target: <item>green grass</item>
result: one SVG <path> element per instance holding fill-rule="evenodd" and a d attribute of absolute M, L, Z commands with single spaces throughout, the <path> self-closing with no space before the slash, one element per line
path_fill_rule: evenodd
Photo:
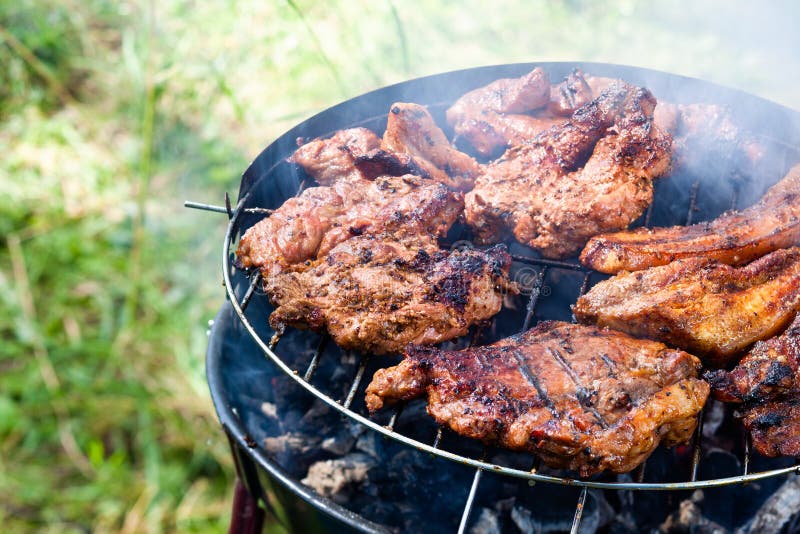
<path fill-rule="evenodd" d="M 780 31 L 793 17 L 769 17 L 742 1 L 727 11 L 715 3 L 649 4 L 629 0 L 608 5 L 585 1 L 502 1 L 489 11 L 483 3 L 365 1 L 324 3 L 307 1 L 243 2 L 25 0 L 0 3 L 0 311 L 0 524 L 3 532 L 157 532 L 220 532 L 228 522 L 233 473 L 227 446 L 213 412 L 203 374 L 207 323 L 223 300 L 216 260 L 224 229 L 224 217 L 182 209 L 183 199 L 221 203 L 225 190 L 235 194 L 241 172 L 266 144 L 300 120 L 348 97 L 407 78 L 476 65 L 520 61 L 580 59 L 626 63 L 674 71 L 743 88 L 800 108 L 793 82 L 798 67 L 793 32 Z M 788 2 L 774 5 L 796 15 L 798 9 Z"/>

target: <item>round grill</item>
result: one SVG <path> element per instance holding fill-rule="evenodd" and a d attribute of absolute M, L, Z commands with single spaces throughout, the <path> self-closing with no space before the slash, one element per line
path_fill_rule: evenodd
<path fill-rule="evenodd" d="M 576 67 L 591 75 L 615 77 L 650 88 L 658 98 L 680 103 L 708 102 L 729 106 L 743 127 L 751 130 L 770 153 L 761 169 L 745 174 L 731 158 L 715 158 L 657 181 L 654 203 L 634 226 L 660 226 L 686 224 L 711 219 L 728 209 L 745 207 L 753 203 L 800 158 L 800 114 L 751 95 L 693 79 L 642 69 L 603 64 L 541 63 L 494 66 L 447 73 L 409 81 L 368 93 L 335 106 L 293 128 L 263 151 L 245 172 L 236 208 L 226 207 L 230 218 L 223 245 L 223 272 L 225 289 L 237 316 L 269 360 L 310 393 L 345 416 L 385 436 L 414 448 L 477 469 L 465 512 L 466 517 L 483 470 L 536 481 L 584 487 L 581 498 L 585 500 L 586 488 L 641 490 L 684 490 L 747 482 L 800 471 L 800 467 L 787 459 L 769 460 L 758 458 L 758 470 L 753 470 L 748 445 L 742 429 L 736 429 L 741 440 L 729 448 L 742 458 L 743 472 L 735 477 L 697 479 L 698 467 L 706 450 L 703 427 L 704 412 L 690 450 L 681 452 L 688 461 L 677 466 L 672 480 L 645 481 L 645 464 L 622 482 L 608 473 L 589 479 L 576 479 L 539 467 L 534 457 L 527 455 L 528 468 L 519 468 L 520 462 L 504 463 L 493 461 L 492 449 L 439 427 L 423 411 L 400 405 L 392 411 L 369 416 L 363 402 L 364 390 L 375 369 L 395 364 L 399 359 L 356 354 L 340 350 L 325 336 L 306 331 L 289 330 L 279 337 L 268 327 L 267 318 L 272 309 L 266 296 L 261 293 L 259 275 L 238 270 L 234 265 L 235 244 L 246 229 L 308 185 L 302 174 L 284 161 L 296 148 L 296 139 L 324 136 L 344 128 L 363 126 L 381 134 L 385 128 L 387 111 L 393 102 L 404 101 L 426 104 L 439 125 L 445 125 L 444 112 L 460 94 L 499 78 L 519 76 L 540 65 L 556 81 Z M 543 319 L 572 320 L 570 307 L 578 296 L 605 277 L 580 265 L 577 260 L 555 261 L 541 258 L 534 251 L 515 243 L 508 243 L 514 262 L 512 277 L 523 283 L 526 290 L 499 313 L 489 327 L 474 331 L 472 337 L 449 343 L 447 348 L 462 348 L 471 343 L 486 344 L 524 330 Z M 349 373 L 317 374 L 319 362 L 329 358 L 348 363 Z M 457 245 L 470 238 L 466 228 L 455 228 L 448 239 Z M 714 421 L 715 432 L 735 424 L 729 416 L 721 423 Z M 505 453 L 501 458 L 526 457 Z M 580 521 L 580 500 L 575 521 Z"/>

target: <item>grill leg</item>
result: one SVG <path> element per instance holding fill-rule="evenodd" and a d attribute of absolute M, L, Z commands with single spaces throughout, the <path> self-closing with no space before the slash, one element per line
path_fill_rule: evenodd
<path fill-rule="evenodd" d="M 263 509 L 259 507 L 257 499 L 253 497 L 239 478 L 236 478 L 231 521 L 229 530 L 229 534 L 262 534 L 265 513 Z"/>

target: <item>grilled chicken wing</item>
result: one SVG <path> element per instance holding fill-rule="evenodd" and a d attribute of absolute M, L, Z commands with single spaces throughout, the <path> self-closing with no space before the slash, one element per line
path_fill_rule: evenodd
<path fill-rule="evenodd" d="M 615 85 L 589 104 L 578 109 L 568 121 L 539 135 L 530 143 L 509 149 L 500 159 L 485 167 L 485 173 L 476 180 L 475 188 L 465 196 L 465 217 L 481 243 L 497 242 L 510 233 L 520 242 L 540 251 L 544 256 L 558 258 L 574 253 L 592 236 L 612 228 L 625 228 L 652 202 L 652 179 L 666 172 L 669 166 L 669 137 L 652 125 L 652 116 L 655 100 L 647 90 L 626 85 Z"/>
<path fill-rule="evenodd" d="M 396 103 L 391 106 L 386 129 L 381 145 L 384 150 L 401 154 L 406 153 L 412 157 L 416 165 L 422 169 L 433 179 L 455 190 L 467 190 L 471 188 L 475 178 L 480 173 L 480 166 L 472 157 L 461 152 L 452 146 L 442 130 L 436 125 L 431 115 L 424 106 L 411 103 Z"/>
<path fill-rule="evenodd" d="M 302 167 L 308 175 L 315 179 L 321 185 L 332 185 L 336 180 L 346 177 L 361 178 L 355 166 L 355 158 L 380 147 L 381 140 L 371 131 L 365 128 L 354 128 L 337 131 L 331 138 L 321 139 L 315 139 L 300 146 L 288 160 Z M 298 139 L 298 143 L 302 143 L 303 139 Z"/>
<path fill-rule="evenodd" d="M 617 329 L 638 336 L 659 340 L 701 356 L 708 365 L 722 366 L 754 342 L 774 335 L 787 325 L 800 307 L 800 248 L 778 250 L 746 266 L 738 268 L 703 258 L 689 258 L 643 271 L 622 273 L 596 285 L 576 302 L 573 311 L 579 321 Z"/>
<path fill-rule="evenodd" d="M 237 251 L 238 265 L 245 268 L 259 268 L 263 276 L 268 277 L 284 269 L 322 256 L 338 244 L 355 236 L 392 231 L 398 236 L 421 235 L 444 236 L 460 213 L 463 204 L 461 195 L 449 191 L 444 185 L 416 176 L 407 175 L 398 177 L 383 176 L 374 180 L 356 179 L 338 180 L 328 187 L 307 188 L 300 196 L 289 199 L 271 215 L 248 229 L 241 239 Z"/>
<path fill-rule="evenodd" d="M 489 318 L 500 310 L 504 294 L 517 288 L 508 278 L 511 259 L 502 244 L 485 251 L 473 249 L 446 252 L 439 249 L 435 240 L 418 238 L 402 239 L 386 235 L 364 235 L 341 243 L 310 268 L 300 272 L 290 270 L 264 280 L 264 288 L 276 306 L 269 323 L 278 331 L 287 326 L 327 331 L 339 346 L 379 354 L 399 353 L 410 343 L 423 344 L 437 343 L 466 334 L 471 325 Z"/>
<path fill-rule="evenodd" d="M 782 335 L 763 341 L 758 341 L 732 371 L 718 370 L 707 372 L 704 377 L 711 384 L 713 396 L 719 400 L 732 403 L 743 403 L 762 402 L 776 399 L 788 394 L 800 395 L 800 316 L 796 316 L 792 323 Z"/>
<path fill-rule="evenodd" d="M 440 423 L 460 434 L 512 449 L 537 453 L 547 465 L 577 470 L 584 477 L 605 470 L 625 473 L 643 462 L 660 442 L 670 445 L 688 441 L 696 425 L 696 418 L 708 396 L 708 384 L 695 378 L 700 361 L 685 352 L 670 349 L 660 343 L 635 339 L 621 333 L 594 327 L 547 321 L 524 333 L 487 346 L 458 351 L 444 351 L 433 348 L 408 348 L 405 358 L 398 366 L 377 371 L 367 389 L 367 404 L 370 410 L 379 409 L 385 401 L 414 398 L 428 393 L 428 412 Z"/>
<path fill-rule="evenodd" d="M 640 228 L 597 236 L 589 240 L 580 257 L 582 264 L 604 273 L 614 273 L 624 270 L 635 271 L 658 265 L 664 265 L 676 259 L 691 257 L 701 257 L 713 259 L 733 265 L 739 265 L 777 249 L 800 244 L 800 164 L 791 169 L 785 177 L 770 189 L 758 203 L 742 211 L 730 211 L 711 221 L 688 226 L 677 226 L 666 228 Z"/>

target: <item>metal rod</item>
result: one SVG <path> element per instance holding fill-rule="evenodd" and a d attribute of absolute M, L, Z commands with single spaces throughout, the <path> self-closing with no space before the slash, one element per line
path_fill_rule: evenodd
<path fill-rule="evenodd" d="M 544 267 L 539 273 L 531 291 L 530 297 L 527 305 L 526 314 L 521 331 L 523 332 L 528 330 L 531 321 L 534 314 L 538 299 L 543 283 L 544 278 L 547 271 L 547 267 Z"/>
<path fill-rule="evenodd" d="M 701 454 L 701 445 L 703 433 L 703 423 L 705 410 L 702 410 L 698 416 L 698 420 L 693 447 L 691 473 L 690 481 L 694 483 L 697 479 L 697 472 Z"/>
<path fill-rule="evenodd" d="M 226 206 L 222 206 L 207 204 L 190 201 L 184 201 L 184 207 L 201 210 L 227 214 L 228 211 Z M 247 213 L 264 214 L 272 214 L 277 210 L 266 208 L 257 208 L 245 208 L 243 211 Z"/>
<path fill-rule="evenodd" d="M 639 465 L 634 473 L 633 477 L 634 481 L 641 484 L 644 480 L 646 469 L 646 460 Z"/>
<path fill-rule="evenodd" d="M 399 404 L 392 415 L 386 427 L 389 430 L 393 430 L 397 420 L 402 413 L 405 406 L 405 404 Z"/>
<path fill-rule="evenodd" d="M 644 219 L 643 224 L 644 227 L 649 227 L 652 215 L 654 202 L 650 202 L 650 203 L 647 208 Z"/>
<path fill-rule="evenodd" d="M 201 203 L 190 201 L 184 201 L 184 207 L 189 208 L 220 213 L 227 213 L 227 209 L 223 206 L 219 206 L 208 204 Z"/>
<path fill-rule="evenodd" d="M 573 520 L 570 532 L 572 534 L 577 534 L 579 531 L 583 511 L 588 491 L 588 488 L 584 487 L 580 493 Z"/>
<path fill-rule="evenodd" d="M 749 433 L 745 432 L 744 441 L 744 445 L 743 468 L 743 475 L 749 475 L 750 450 L 750 442 Z"/>
<path fill-rule="evenodd" d="M 516 255 L 512 254 L 511 256 L 513 260 L 525 263 L 550 267 L 554 267 L 572 270 L 582 271 L 586 271 L 587 268 L 579 264 L 541 258 L 535 258 L 522 255 Z"/>
<path fill-rule="evenodd" d="M 432 449 L 437 449 L 439 446 L 441 442 L 442 436 L 443 434 L 441 425 L 437 428 L 437 432 L 432 445 Z"/>
<path fill-rule="evenodd" d="M 314 355 L 305 372 L 303 378 L 307 382 L 310 380 L 317 368 L 322 354 L 329 338 L 328 334 L 324 334 L 321 338 Z"/>
<path fill-rule="evenodd" d="M 363 378 L 368 360 L 368 356 L 362 357 L 362 359 L 357 372 L 353 383 L 343 404 L 345 409 L 349 409 L 350 406 L 354 398 L 356 392 Z"/>
<path fill-rule="evenodd" d="M 458 531 L 459 534 L 463 534 L 466 530 L 467 525 L 477 491 L 483 471 L 480 469 L 476 469 L 473 480 L 462 515 Z M 483 456 L 485 457 L 485 452 Z"/>
<path fill-rule="evenodd" d="M 699 181 L 695 181 L 692 186 L 690 192 L 690 200 L 689 207 L 686 219 L 685 225 L 688 226 L 692 224 L 693 216 L 696 209 L 696 203 L 699 186 Z"/>
<path fill-rule="evenodd" d="M 252 279 L 249 287 L 247 291 L 244 296 L 240 305 L 242 311 L 245 311 L 261 279 L 260 273 L 256 273 L 256 274 Z"/>

